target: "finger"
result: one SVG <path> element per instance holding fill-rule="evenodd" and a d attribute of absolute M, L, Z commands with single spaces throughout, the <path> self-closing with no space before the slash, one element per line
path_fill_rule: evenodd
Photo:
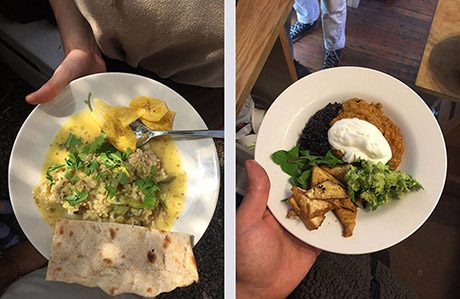
<path fill-rule="evenodd" d="M 67 65 L 70 62 L 66 58 L 61 65 L 57 68 L 50 80 L 43 85 L 39 90 L 26 96 L 26 101 L 31 104 L 36 104 L 43 103 L 49 101 L 55 97 L 61 90 L 75 78 Z"/>
<path fill-rule="evenodd" d="M 269 194 L 270 186 L 270 182 L 268 177 L 265 171 L 256 161 L 252 160 L 247 160 L 245 164 L 248 180 L 248 185 L 245 196 L 238 210 L 239 216 L 240 217 L 246 218 L 246 222 L 250 219 L 257 220 L 261 220 L 265 212 Z"/>
<path fill-rule="evenodd" d="M 43 85 L 39 90 L 26 96 L 26 101 L 31 104 L 38 104 L 47 102 L 54 98 L 72 79 L 69 75 L 69 72 L 65 70 L 63 72 L 61 66 L 60 66 L 53 75 L 50 80 Z"/>

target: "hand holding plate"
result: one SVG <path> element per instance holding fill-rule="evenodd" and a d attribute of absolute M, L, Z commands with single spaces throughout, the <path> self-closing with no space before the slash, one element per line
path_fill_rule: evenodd
<path fill-rule="evenodd" d="M 244 198 L 237 212 L 236 221 L 236 274 L 237 298 L 286 298 L 296 287 L 309 271 L 321 251 L 297 239 L 284 229 L 276 220 L 266 207 L 270 188 L 270 181 L 264 169 L 256 161 L 247 161 L 245 166 L 248 174 L 248 187 Z"/>

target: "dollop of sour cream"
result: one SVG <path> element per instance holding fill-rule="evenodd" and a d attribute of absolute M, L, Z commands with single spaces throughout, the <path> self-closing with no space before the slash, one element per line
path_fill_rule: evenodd
<path fill-rule="evenodd" d="M 352 118 L 350 119 L 342 119 L 334 123 L 332 127 L 328 131 L 328 139 L 331 146 L 344 153 L 342 160 L 349 163 L 356 161 L 360 159 L 372 161 L 374 163 L 382 162 L 384 164 L 391 160 L 392 154 L 390 146 L 385 138 L 378 128 L 369 122 L 356 118 Z"/>

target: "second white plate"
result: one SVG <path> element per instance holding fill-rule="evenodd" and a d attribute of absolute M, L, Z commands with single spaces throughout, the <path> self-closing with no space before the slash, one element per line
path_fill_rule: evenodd
<path fill-rule="evenodd" d="M 347 254 L 362 254 L 382 250 L 398 243 L 414 233 L 428 218 L 437 204 L 445 183 L 447 163 L 444 139 L 436 120 L 422 99 L 410 88 L 398 80 L 386 74 L 370 69 L 355 67 L 339 67 L 314 73 L 296 82 L 286 89 L 273 103 L 264 118 L 256 142 L 255 158 L 266 170 L 270 178 L 271 188 L 268 203 L 269 209 L 282 226 L 299 239 L 313 246 L 331 252 Z M 288 181 L 289 177 L 272 161 L 271 156 L 274 152 L 281 149 L 288 150 L 294 146 L 304 126 L 314 113 L 331 102 L 342 102 L 355 97 L 372 102 L 382 102 L 384 113 L 400 127 L 404 140 L 405 150 L 399 170 L 412 175 L 424 186 L 424 190 L 410 193 L 401 200 L 394 200 L 372 212 L 359 209 L 353 236 L 349 238 L 342 237 L 342 226 L 333 213 L 328 213 L 325 220 L 318 230 L 309 231 L 301 220 L 286 219 L 288 204 L 280 201 L 291 195 L 291 186 Z"/>

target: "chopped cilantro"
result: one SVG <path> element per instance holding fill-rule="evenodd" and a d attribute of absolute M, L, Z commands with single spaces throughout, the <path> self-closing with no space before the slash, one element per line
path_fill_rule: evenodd
<path fill-rule="evenodd" d="M 118 193 L 118 189 L 114 187 L 109 185 L 110 186 L 106 186 L 105 189 L 110 197 L 111 198 L 112 198 Z"/>
<path fill-rule="evenodd" d="M 99 164 L 96 159 L 93 159 L 85 168 L 84 173 L 88 175 L 93 173 L 94 172 L 99 168 Z"/>
<path fill-rule="evenodd" d="M 155 196 L 146 196 L 145 195 L 144 200 L 141 205 L 141 208 L 153 208 L 155 206 L 157 199 L 157 197 Z"/>
<path fill-rule="evenodd" d="M 95 174 L 96 180 L 96 182 L 99 187 L 99 180 L 102 179 L 104 181 L 108 181 L 108 178 L 109 174 L 104 172 L 98 172 Z"/>
<path fill-rule="evenodd" d="M 82 143 L 82 141 L 75 136 L 71 132 L 65 144 L 67 148 L 73 148 L 78 145 L 81 145 Z"/>
<path fill-rule="evenodd" d="M 74 175 L 70 180 L 70 182 L 75 182 L 80 180 L 80 178 L 78 176 Z"/>
<path fill-rule="evenodd" d="M 83 201 L 88 198 L 88 194 L 86 191 L 82 191 L 80 192 L 76 190 L 75 189 L 74 194 L 67 196 L 63 198 L 64 201 L 68 201 L 69 205 L 74 206 L 80 206 L 77 204 Z"/>
<path fill-rule="evenodd" d="M 52 176 L 51 175 L 51 171 L 53 171 L 61 167 L 63 167 L 67 164 L 56 164 L 49 167 L 46 173 L 46 178 L 51 182 L 50 186 L 54 185 L 54 180 Z"/>
<path fill-rule="evenodd" d="M 97 137 L 95 138 L 94 142 L 91 143 L 82 148 L 81 152 L 86 155 L 90 153 L 94 153 L 99 149 L 100 149 L 104 142 L 107 135 L 105 133 L 101 132 L 101 134 Z"/>
<path fill-rule="evenodd" d="M 165 194 L 163 193 L 161 193 L 160 199 L 162 203 L 164 206 L 164 207 L 168 207 L 166 205 L 165 198 Z"/>
<path fill-rule="evenodd" d="M 67 165 L 69 169 L 75 170 L 83 168 L 83 162 L 80 157 L 78 151 L 74 150 L 73 150 L 69 152 L 68 158 L 65 159 L 66 165 Z"/>
<path fill-rule="evenodd" d="M 93 109 L 92 109 L 90 100 L 91 96 L 91 92 L 88 93 L 88 98 L 85 100 L 84 101 L 87 105 L 90 111 L 93 112 Z"/>
<path fill-rule="evenodd" d="M 124 161 L 131 152 L 131 151 L 128 147 L 128 149 L 126 153 L 119 151 L 112 147 L 110 148 L 109 149 L 105 151 L 100 153 L 99 156 L 101 160 L 107 167 L 112 168 L 121 167 L 126 168 Z"/>
<path fill-rule="evenodd" d="M 107 153 L 101 153 L 100 156 L 101 161 L 108 167 L 110 168 L 114 168 L 117 167 L 118 164 L 114 161 L 108 157 Z"/>
<path fill-rule="evenodd" d="M 123 158 L 124 161 L 132 152 L 133 151 L 129 148 L 127 148 L 126 152 L 122 152 Z"/>
<path fill-rule="evenodd" d="M 125 185 L 129 183 L 128 178 L 128 177 L 121 169 L 118 174 L 118 177 L 117 178 L 120 184 Z"/>
<path fill-rule="evenodd" d="M 106 183 L 105 189 L 110 200 L 118 194 L 118 183 L 122 185 L 129 184 L 129 174 L 126 169 L 125 159 L 133 152 L 129 147 L 126 152 L 119 151 L 112 146 L 106 139 L 107 135 L 102 133 L 91 143 L 86 143 L 83 147 L 81 142 L 75 135 L 70 134 L 65 145 L 69 152 L 64 164 L 57 164 L 50 167 L 47 172 L 47 177 L 53 185 L 53 178 L 50 172 L 60 167 L 66 167 L 64 176 L 72 183 L 81 179 L 77 174 L 77 170 L 82 169 L 86 175 L 93 175 L 96 180 L 98 186 L 101 179 Z M 147 179 L 136 181 L 135 183 L 144 194 L 144 202 L 137 208 L 153 208 L 159 200 L 166 208 L 165 195 L 160 192 L 160 188 L 153 179 L 156 171 L 154 164 L 150 168 L 151 177 Z M 72 194 L 62 198 L 73 206 L 86 199 L 89 195 L 84 191 L 80 192 L 74 191 L 69 187 L 68 189 Z M 111 169 L 105 172 L 99 171 L 101 163 Z M 85 160 L 89 154 L 94 154 L 93 160 L 89 161 Z M 114 174 L 116 175 L 116 184 L 112 185 L 113 180 L 115 179 Z M 90 109 L 89 96 L 87 103 Z"/>
<path fill-rule="evenodd" d="M 141 208 L 153 208 L 158 200 L 156 192 L 160 190 L 159 186 L 154 182 L 152 178 L 148 178 L 148 179 L 139 180 L 135 182 L 136 186 L 138 186 L 141 191 L 144 195 L 144 200 L 141 206 Z"/>
<path fill-rule="evenodd" d="M 108 157 L 113 160 L 113 162 L 119 165 L 125 166 L 125 165 L 123 161 L 124 160 L 122 154 L 120 153 L 123 153 L 118 151 L 113 153 L 108 153 Z"/>

